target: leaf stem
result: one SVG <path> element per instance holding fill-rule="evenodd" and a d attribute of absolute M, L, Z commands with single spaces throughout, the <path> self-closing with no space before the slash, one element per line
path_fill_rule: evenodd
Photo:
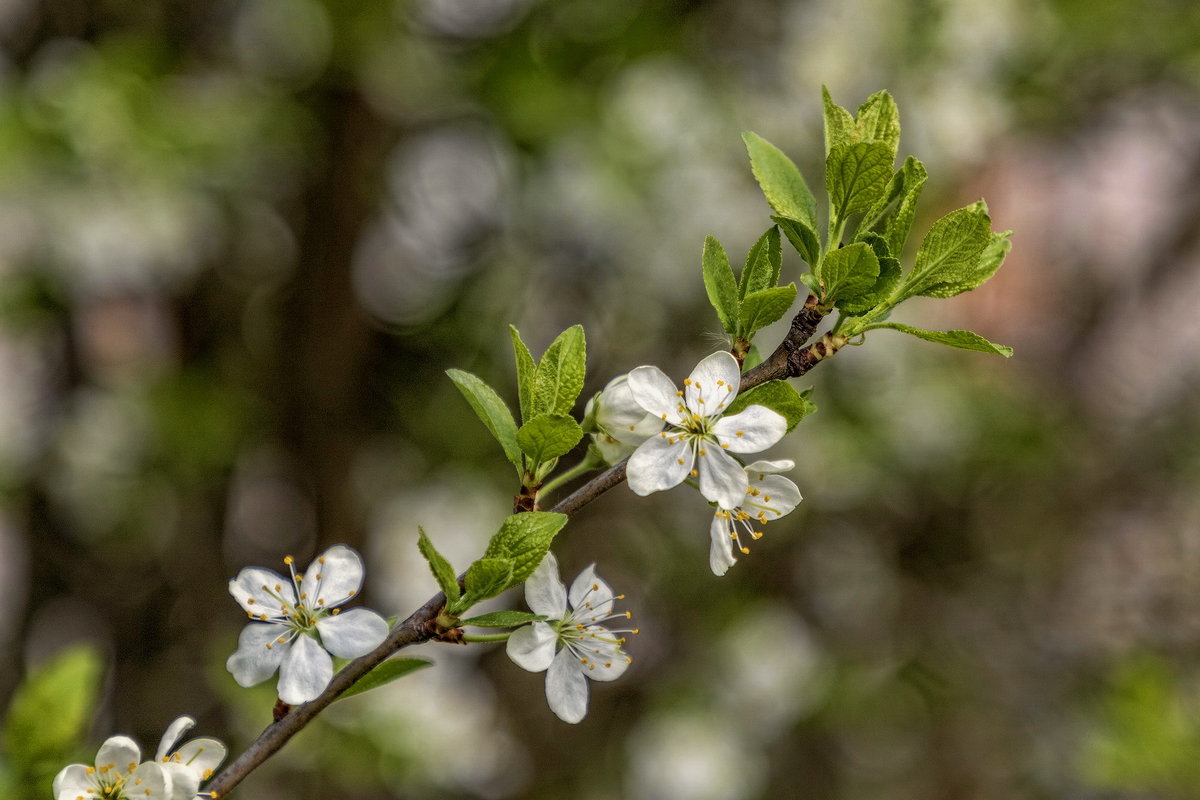
<path fill-rule="evenodd" d="M 585 457 L 583 460 L 573 467 L 547 480 L 541 487 L 539 491 L 539 495 L 548 494 L 563 484 L 572 480 L 582 475 L 599 468 L 590 458 Z"/>
<path fill-rule="evenodd" d="M 512 632 L 503 632 L 505 633 L 487 634 L 477 634 L 479 635 L 466 634 L 462 637 L 462 641 L 467 642 L 487 642 L 506 641 L 510 636 Z"/>

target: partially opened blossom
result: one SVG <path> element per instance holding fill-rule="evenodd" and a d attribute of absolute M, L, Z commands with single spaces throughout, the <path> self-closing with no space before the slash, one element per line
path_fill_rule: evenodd
<path fill-rule="evenodd" d="M 311 701 L 325 689 L 333 675 L 331 655 L 352 659 L 370 652 L 386 638 L 389 629 L 386 620 L 373 611 L 357 608 L 342 613 L 338 607 L 358 594 L 363 580 L 363 567 L 360 555 L 345 545 L 335 545 L 319 556 L 302 576 L 297 574 L 291 557 L 284 558 L 290 573 L 289 579 L 262 568 L 244 568 L 229 584 L 229 590 L 253 621 L 240 633 L 238 650 L 227 660 L 227 668 L 241 686 L 252 686 L 265 680 L 279 670 L 278 695 L 283 702 L 293 705 Z"/>
<path fill-rule="evenodd" d="M 659 416 L 646 411 L 634 398 L 628 383 L 628 375 L 620 375 L 609 382 L 604 389 L 589 401 L 585 410 L 585 418 L 592 417 L 600 430 L 593 435 L 593 441 L 608 464 L 614 464 L 626 458 L 633 453 L 636 447 L 662 430 L 663 423 Z"/>
<path fill-rule="evenodd" d="M 558 566 L 553 554 L 548 553 L 525 583 L 526 602 L 533 612 L 548 618 L 515 630 L 507 641 L 507 654 L 519 666 L 533 672 L 547 671 L 546 694 L 550 708 L 558 717 L 569 723 L 578 723 L 587 713 L 588 689 L 586 679 L 611 682 L 622 675 L 631 660 L 621 647 L 626 642 L 621 633 L 637 633 L 636 629 L 609 629 L 600 624 L 609 620 L 630 618 L 630 612 L 613 612 L 614 601 L 624 596 L 613 596 L 611 588 L 595 574 L 594 565 L 584 569 L 572 584 L 569 593 L 559 578 Z"/>
<path fill-rule="evenodd" d="M 644 495 L 674 487 L 689 477 L 698 478 L 698 487 L 705 498 L 725 508 L 737 507 L 746 493 L 748 482 L 742 465 L 728 453 L 756 453 L 780 441 L 787 430 L 786 420 L 778 413 L 761 405 L 752 405 L 732 416 L 723 416 L 737 394 L 741 375 L 737 362 L 730 353 L 721 351 L 704 358 L 684 382 L 684 390 L 679 390 L 661 370 L 652 366 L 638 367 L 629 373 L 628 381 L 633 397 L 641 407 L 666 423 L 666 430 L 643 442 L 629 459 L 627 470 L 628 483 L 635 494 Z"/>
<path fill-rule="evenodd" d="M 136 742 L 126 736 L 113 736 L 104 741 L 97 754 L 94 766 L 72 764 L 61 770 L 53 781 L 54 800 L 174 800 L 171 778 L 164 768 L 153 761 L 141 762 L 141 752 Z"/>
<path fill-rule="evenodd" d="M 795 463 L 790 460 L 775 461 L 757 461 L 745 467 L 748 487 L 742 502 L 733 509 L 717 508 L 711 525 L 710 566 L 715 575 L 722 575 L 735 563 L 734 548 L 747 555 L 750 549 L 740 539 L 739 528 L 751 539 L 758 540 L 763 534 L 754 525 L 762 526 L 791 512 L 803 498 L 794 482 L 778 473 L 792 469 Z"/>
<path fill-rule="evenodd" d="M 156 760 L 171 778 L 171 800 L 191 800 L 197 793 L 201 784 L 210 778 L 227 754 L 227 747 L 218 740 L 211 738 L 196 738 L 176 747 L 180 738 L 195 725 L 195 720 L 189 716 L 182 716 L 174 720 L 164 733 L 157 750 Z"/>

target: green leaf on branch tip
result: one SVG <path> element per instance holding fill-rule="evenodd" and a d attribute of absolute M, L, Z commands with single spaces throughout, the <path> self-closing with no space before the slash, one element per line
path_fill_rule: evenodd
<path fill-rule="evenodd" d="M 771 380 L 739 394 L 730 405 L 726 415 L 732 415 L 752 405 L 764 406 L 783 416 L 787 421 L 788 433 L 806 416 L 817 409 L 804 395 L 794 389 L 790 384 L 783 380 Z"/>
<path fill-rule="evenodd" d="M 780 235 L 778 226 L 773 226 L 761 236 L 749 252 L 739 280 L 738 289 L 738 296 L 741 300 L 749 293 L 773 287 L 778 283 L 782 259 Z"/>
<path fill-rule="evenodd" d="M 880 263 L 872 248 L 862 241 L 827 253 L 822 263 L 821 277 L 824 288 L 822 302 L 827 305 L 833 305 L 843 299 L 852 299 L 869 291 L 876 285 L 880 271 Z"/>
<path fill-rule="evenodd" d="M 967 271 L 959 280 L 940 283 L 930 287 L 923 292 L 924 296 L 939 298 L 950 297 L 976 288 L 991 278 L 1001 265 L 1011 247 L 1011 231 L 991 233 L 989 240 L 973 269 Z"/>
<path fill-rule="evenodd" d="M 516 441 L 517 428 L 510 410 L 496 392 L 482 380 L 473 374 L 457 369 L 451 369 L 446 372 L 488 430 L 500 444 L 508 460 L 520 471 L 521 467 L 521 453 Z"/>
<path fill-rule="evenodd" d="M 933 342 L 961 349 L 1001 355 L 1007 358 L 1012 356 L 1013 352 L 1011 347 L 993 343 L 973 332 L 965 330 L 933 331 L 920 329 L 897 323 L 886 322 L 871 324 L 866 330 L 885 329 L 893 329 L 927 341 Z"/>
<path fill-rule="evenodd" d="M 513 569 L 510 586 L 523 583 L 543 559 L 554 537 L 567 522 L 567 516 L 559 513 L 535 511 L 511 515 L 505 521 L 498 532 L 492 537 L 484 554 L 484 558 L 505 558 L 513 562 Z"/>
<path fill-rule="evenodd" d="M 447 610 L 456 615 L 476 604 L 499 594 L 512 585 L 513 562 L 509 558 L 497 557 L 484 557 L 471 564 L 466 573 L 464 581 L 465 590 L 461 599 Z"/>
<path fill-rule="evenodd" d="M 584 331 L 581 325 L 574 325 L 561 333 L 547 349 L 537 365 L 532 402 L 532 417 L 545 413 L 567 414 L 571 411 L 582 389 L 586 370 L 586 345 Z"/>
<path fill-rule="evenodd" d="M 878 260 L 879 266 L 879 274 L 874 284 L 870 289 L 855 297 L 842 299 L 837 305 L 838 309 L 844 313 L 852 315 L 862 314 L 873 309 L 890 298 L 901 278 L 901 266 L 899 260 L 891 256 L 885 239 L 877 234 L 872 233 L 865 236 L 863 243 L 871 247 Z"/>
<path fill-rule="evenodd" d="M 748 340 L 752 338 L 755 332 L 783 317 L 794 303 L 797 293 L 795 284 L 791 283 L 785 286 L 764 289 L 748 294 L 741 304 L 740 315 L 740 336 Z"/>
<path fill-rule="evenodd" d="M 892 156 L 889 168 L 894 161 L 898 148 L 901 133 L 898 108 L 894 100 L 885 89 L 871 95 L 858 109 L 854 123 L 854 131 L 852 137 L 854 141 L 877 141 L 888 145 Z"/>
<path fill-rule="evenodd" d="M 582 427 L 571 417 L 564 414 L 543 414 L 533 418 L 517 431 L 516 438 L 519 447 L 534 465 L 545 463 L 566 454 L 579 442 L 583 435 Z"/>
<path fill-rule="evenodd" d="M 776 215 L 772 217 L 794 248 L 804 261 L 814 268 L 819 261 L 821 250 L 818 238 L 813 228 L 798 220 Z"/>
<path fill-rule="evenodd" d="M 891 253 L 897 257 L 901 255 L 911 229 L 915 215 L 915 206 L 927 179 L 928 174 L 923 163 L 910 155 L 897 174 L 901 176 L 903 187 L 896 209 L 884 225 L 883 235 L 887 240 Z"/>
<path fill-rule="evenodd" d="M 517 627 L 532 622 L 546 620 L 544 616 L 522 611 L 505 610 L 491 612 L 471 618 L 461 620 L 459 624 L 478 627 L 495 628 Z"/>
<path fill-rule="evenodd" d="M 526 422 L 533 416 L 533 396 L 537 367 L 530 351 L 521 338 L 518 330 L 515 326 L 509 325 L 514 353 L 518 383 L 519 407 L 522 421 Z"/>
<path fill-rule="evenodd" d="M 778 214 L 802 221 L 811 228 L 815 228 L 816 210 L 816 200 L 796 165 L 779 149 L 753 132 L 744 132 L 743 136 L 751 161 L 752 171 L 770 206 Z"/>
<path fill-rule="evenodd" d="M 850 142 L 854 129 L 854 118 L 847 110 L 834 103 L 827 87 L 822 86 L 822 91 L 824 115 L 824 128 L 825 154 L 828 155 L 834 146 Z"/>
<path fill-rule="evenodd" d="M 337 698 L 339 700 L 358 695 L 387 684 L 404 676 L 433 665 L 432 661 L 422 658 L 405 657 L 407 658 L 393 658 L 383 662 L 369 672 L 350 687 Z"/>
<path fill-rule="evenodd" d="M 831 150 L 826 161 L 826 183 L 834 218 L 843 221 L 853 214 L 867 211 L 885 191 L 892 174 L 892 165 L 894 158 L 887 144 L 880 142 L 858 142 L 847 144 L 837 144 Z M 837 242 L 830 242 L 830 247 L 835 246 Z"/>
<path fill-rule="evenodd" d="M 916 255 L 913 269 L 905 279 L 901 291 L 901 299 L 941 290 L 945 287 L 973 280 L 981 271 L 980 265 L 985 250 L 991 242 L 990 220 L 983 200 L 954 211 L 935 222 L 924 238 Z"/>
<path fill-rule="evenodd" d="M 439 587 L 450 602 L 456 601 L 460 595 L 460 589 L 456 574 L 450 563 L 436 549 L 422 527 L 418 526 L 419 535 L 418 542 L 418 548 L 421 554 L 427 561 Z"/>
<path fill-rule="evenodd" d="M 709 301 L 715 310 L 722 327 L 727 334 L 734 335 L 739 315 L 739 305 L 737 285 L 726 253 L 720 242 L 711 236 L 706 236 L 702 257 L 702 265 L 703 281 Z"/>

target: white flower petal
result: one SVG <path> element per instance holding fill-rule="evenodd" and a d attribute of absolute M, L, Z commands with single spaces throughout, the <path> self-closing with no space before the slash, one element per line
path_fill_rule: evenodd
<path fill-rule="evenodd" d="M 758 473 L 769 474 L 778 473 L 788 471 L 794 468 L 795 462 L 790 459 L 782 459 L 778 460 L 759 460 L 747 465 L 745 468 L 748 474 Z"/>
<path fill-rule="evenodd" d="M 736 561 L 733 552 L 733 540 L 730 534 L 729 521 L 721 515 L 726 513 L 718 510 L 710 526 L 710 567 L 713 573 L 718 576 L 723 576 Z"/>
<path fill-rule="evenodd" d="M 573 610 L 572 618 L 585 623 L 593 622 L 613 612 L 614 596 L 610 586 L 596 574 L 594 563 L 585 568 L 577 577 L 571 587 L 569 595 L 570 604 Z"/>
<path fill-rule="evenodd" d="M 509 637 L 506 644 L 506 652 L 512 661 L 527 671 L 538 672 L 548 669 L 555 656 L 556 634 L 548 624 L 539 621 L 517 629 Z"/>
<path fill-rule="evenodd" d="M 169 796 L 171 800 L 193 800 L 201 783 L 200 775 L 182 764 L 175 762 L 161 763 L 162 772 L 169 778 L 171 792 Z M 142 777 L 139 769 L 138 777 Z"/>
<path fill-rule="evenodd" d="M 562 649 L 554 658 L 548 669 L 545 686 L 547 699 L 550 708 L 559 718 L 568 723 L 578 723 L 586 716 L 588 700 L 588 688 L 582 673 L 582 667 L 578 659 L 567 649 Z"/>
<path fill-rule="evenodd" d="M 303 634 L 296 637 L 282 663 L 280 669 L 280 678 L 277 686 L 279 699 L 291 705 L 298 705 L 314 699 L 326 688 L 333 675 L 332 662 L 329 655 L 313 637 Z"/>
<path fill-rule="evenodd" d="M 627 458 L 635 451 L 636 445 L 625 444 L 605 433 L 601 432 L 592 434 L 593 442 L 607 465 L 614 465 Z"/>
<path fill-rule="evenodd" d="M 715 423 L 711 429 L 720 444 L 731 452 L 738 453 L 752 453 L 767 449 L 779 441 L 785 435 L 787 428 L 786 419 L 776 412 L 761 405 L 752 405 L 737 414 L 722 418 Z"/>
<path fill-rule="evenodd" d="M 724 509 L 733 509 L 738 507 L 745 498 L 748 486 L 748 479 L 742 465 L 717 446 L 709 444 L 699 455 L 699 489 L 703 496 Z"/>
<path fill-rule="evenodd" d="M 654 492 L 669 489 L 682 483 L 692 469 L 694 454 L 687 440 L 680 437 L 666 438 L 663 434 L 647 440 L 630 456 L 627 467 L 627 480 L 630 487 L 637 495 L 645 496 Z"/>
<path fill-rule="evenodd" d="M 136 786 L 136 797 L 140 800 L 177 800 L 172 791 L 172 785 L 170 776 L 159 763 L 152 762 L 144 762 L 136 766 L 135 776 Z M 191 800 L 194 792 L 186 798 Z"/>
<path fill-rule="evenodd" d="M 107 738 L 97 753 L 96 762 L 97 769 L 104 767 L 114 768 L 121 772 L 128 772 L 131 766 L 136 766 L 141 760 L 140 748 L 135 741 L 126 736 L 119 735 Z"/>
<path fill-rule="evenodd" d="M 189 769 L 198 775 L 201 781 L 208 780 L 226 757 L 228 751 L 224 743 L 216 739 L 207 737 L 200 737 L 187 742 L 172 754 L 172 763 L 181 765 Z"/>
<path fill-rule="evenodd" d="M 162 736 L 155 756 L 156 760 L 161 761 L 169 756 L 173 751 L 176 744 L 183 735 L 195 725 L 195 721 L 192 717 L 185 715 L 177 718 L 170 724 Z"/>
<path fill-rule="evenodd" d="M 363 562 L 360 555 L 350 547 L 338 544 L 329 548 L 317 557 L 308 568 L 301 583 L 302 591 L 307 595 L 311 607 L 326 608 L 339 605 L 357 594 L 362 586 L 364 574 Z"/>
<path fill-rule="evenodd" d="M 641 366 L 628 373 L 628 385 L 636 402 L 648 413 L 675 425 L 681 424 L 683 420 L 680 410 L 682 404 L 675 385 L 657 366 Z"/>
<path fill-rule="evenodd" d="M 613 439 L 628 446 L 635 446 L 662 430 L 663 422 L 660 416 L 650 413 L 637 402 L 628 383 L 628 376 L 624 375 L 612 379 L 599 396 L 596 418 L 597 425 Z"/>
<path fill-rule="evenodd" d="M 761 512 L 767 521 L 777 519 L 791 512 L 802 500 L 801 494 L 795 483 L 781 475 L 766 475 L 760 478 L 756 474 L 750 477 L 750 490 L 758 490 L 756 495 L 748 494 L 742 506 L 744 511 L 757 519 Z"/>
<path fill-rule="evenodd" d="M 275 641 L 281 636 L 285 636 L 289 633 L 283 626 L 264 623 L 251 623 L 244 628 L 239 637 L 238 649 L 228 658 L 226 666 L 238 684 L 244 687 L 253 686 L 269 678 L 279 667 L 287 653 L 288 645 Z"/>
<path fill-rule="evenodd" d="M 389 628 L 386 620 L 375 612 L 364 608 L 355 608 L 339 614 L 325 617 L 317 621 L 316 626 L 321 638 L 321 644 L 332 654 L 341 658 L 356 658 L 370 652 L 380 645 L 388 635 Z"/>
<path fill-rule="evenodd" d="M 53 792 L 56 800 L 76 800 L 81 795 L 85 797 L 89 797 L 89 790 L 93 789 L 95 785 L 91 778 L 87 766 L 80 764 L 72 764 L 62 769 L 56 776 L 53 783 Z"/>
<path fill-rule="evenodd" d="M 269 617 L 278 617 L 283 615 L 281 600 L 292 606 L 296 601 L 294 589 L 290 578 L 286 578 L 273 571 L 260 568 L 243 568 L 234 579 L 229 582 L 229 592 L 246 611 L 256 617 L 265 614 Z"/>
<path fill-rule="evenodd" d="M 586 641 L 588 663 L 583 666 L 583 674 L 590 679 L 605 682 L 615 680 L 622 675 L 629 665 L 630 660 L 621 647 L 614 634 L 603 627 L 593 625 L 586 629 L 590 636 Z"/>
<path fill-rule="evenodd" d="M 567 612 L 567 599 L 565 587 L 559 577 L 559 568 L 555 557 L 552 552 L 547 552 L 543 559 L 525 582 L 525 595 L 527 604 L 533 613 L 553 619 L 563 619 Z"/>
<path fill-rule="evenodd" d="M 696 365 L 685 384 L 685 399 L 687 408 L 696 414 L 703 416 L 715 416 L 723 412 L 736 396 L 740 380 L 740 372 L 736 359 L 728 351 L 720 351 L 710 355 Z"/>

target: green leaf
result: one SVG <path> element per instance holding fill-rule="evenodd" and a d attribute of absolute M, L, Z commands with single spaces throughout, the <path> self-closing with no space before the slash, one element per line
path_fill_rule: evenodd
<path fill-rule="evenodd" d="M 749 252 L 739 280 L 738 291 L 738 299 L 743 299 L 748 293 L 776 286 L 781 269 L 781 240 L 778 226 L 774 226 L 763 234 Z"/>
<path fill-rule="evenodd" d="M 835 219 L 845 221 L 850 215 L 867 211 L 884 192 L 892 175 L 892 163 L 894 159 L 887 144 L 880 142 L 859 142 L 851 144 L 837 144 L 831 150 L 826 161 L 826 184 Z M 830 242 L 831 247 L 838 243 Z"/>
<path fill-rule="evenodd" d="M 409 658 L 393 658 L 383 662 L 366 674 L 339 696 L 338 700 L 348 698 L 382 686 L 406 675 L 433 665 L 432 661 L 422 658 Z"/>
<path fill-rule="evenodd" d="M 888 92 L 884 90 L 871 95 L 859 108 L 854 123 L 854 131 L 852 137 L 855 141 L 877 141 L 888 145 L 893 159 L 889 164 L 889 171 L 897 153 L 901 130 L 898 109 L 894 100 Z"/>
<path fill-rule="evenodd" d="M 743 136 L 751 161 L 752 171 L 772 209 L 778 214 L 804 222 L 811 228 L 816 228 L 816 202 L 800 171 L 792 161 L 776 147 L 752 132 L 744 132 Z"/>
<path fill-rule="evenodd" d="M 850 143 L 854 127 L 854 118 L 847 110 L 834 103 L 827 87 L 822 86 L 822 90 L 824 113 L 824 127 L 825 153 L 827 157 L 835 145 Z"/>
<path fill-rule="evenodd" d="M 469 625 L 477 627 L 497 628 L 512 627 L 517 627 L 531 622 L 544 620 L 545 617 L 528 612 L 509 610 L 491 612 L 460 621 L 460 625 Z"/>
<path fill-rule="evenodd" d="M 805 396 L 795 390 L 790 384 L 783 380 L 771 380 L 739 394 L 730 405 L 726 416 L 737 413 L 752 405 L 762 405 L 782 415 L 787 421 L 788 433 L 807 415 L 814 412 L 816 408 Z"/>
<path fill-rule="evenodd" d="M 910 156 L 906 160 L 898 174 L 902 176 L 903 189 L 895 211 L 887 221 L 883 233 L 888 242 L 891 253 L 899 257 L 902 253 L 914 220 L 916 203 L 927 179 L 927 172 L 922 162 Z"/>
<path fill-rule="evenodd" d="M 821 250 L 818 238 L 813 228 L 798 220 L 776 215 L 772 217 L 797 252 L 805 262 L 814 267 L 819 262 Z"/>
<path fill-rule="evenodd" d="M 49 796 L 51 779 L 74 755 L 94 713 L 103 669 L 103 661 L 98 651 L 91 645 L 77 645 L 64 650 L 25 678 L 13 695 L 3 730 L 3 748 L 8 754 L 10 767 L 31 790 L 30 796 Z"/>
<path fill-rule="evenodd" d="M 985 204 L 981 201 L 951 212 L 934 223 L 924 238 L 917 253 L 913 270 L 905 279 L 901 292 L 901 298 L 924 295 L 940 286 L 970 280 L 976 275 L 984 251 L 991 241 L 990 221 Z"/>
<path fill-rule="evenodd" d="M 991 234 L 989 240 L 974 268 L 969 270 L 958 280 L 940 283 L 928 288 L 923 292 L 924 296 L 943 298 L 952 296 L 974 289 L 991 278 L 1001 265 L 1011 247 L 1010 238 L 1012 231 Z"/>
<path fill-rule="evenodd" d="M 715 310 L 725 332 L 731 335 L 735 334 L 739 311 L 738 288 L 726 252 L 718 240 L 711 236 L 706 236 L 702 258 L 703 281 L 709 301 Z"/>
<path fill-rule="evenodd" d="M 491 540 L 484 554 L 484 558 L 505 558 L 513 562 L 513 572 L 510 585 L 516 585 L 524 582 L 545 556 L 554 537 L 567 521 L 567 515 L 550 512 L 526 512 L 509 516 Z"/>
<path fill-rule="evenodd" d="M 516 442 L 516 425 L 509 409 L 494 390 L 478 377 L 462 370 L 451 369 L 446 372 L 488 430 L 501 445 L 508 460 L 520 471 L 521 467 L 521 453 Z"/>
<path fill-rule="evenodd" d="M 513 562 L 506 558 L 484 557 L 472 563 L 468 569 L 464 580 L 465 592 L 460 601 L 454 605 L 451 613 L 458 614 L 476 604 L 499 594 L 512 585 L 511 580 L 513 569 Z"/>
<path fill-rule="evenodd" d="M 438 552 L 422 527 L 418 526 L 419 535 L 418 542 L 418 548 L 421 554 L 427 561 L 439 587 L 451 603 L 460 597 L 460 589 L 456 574 L 449 561 Z"/>
<path fill-rule="evenodd" d="M 583 435 L 582 429 L 572 417 L 564 414 L 545 414 L 535 417 L 519 429 L 516 437 L 518 445 L 533 464 L 538 465 L 566 454 L 579 442 Z"/>
<path fill-rule="evenodd" d="M 750 340 L 756 331 L 780 319 L 788 312 L 795 300 L 798 290 L 793 282 L 785 286 L 764 289 L 748 294 L 741 306 L 740 337 Z"/>
<path fill-rule="evenodd" d="M 533 394 L 536 377 L 537 365 L 528 348 L 521 339 L 518 329 L 510 324 L 510 332 L 516 365 L 518 384 L 519 406 L 522 421 L 526 422 L 533 416 Z"/>
<path fill-rule="evenodd" d="M 824 287 L 823 303 L 827 305 L 835 304 L 842 299 L 852 299 L 869 291 L 875 286 L 880 272 L 880 265 L 877 257 L 871 247 L 861 241 L 827 253 L 822 263 L 821 276 Z"/>
<path fill-rule="evenodd" d="M 871 247 L 879 262 L 879 275 L 872 287 L 854 298 L 845 298 L 836 305 L 841 312 L 852 315 L 863 314 L 890 299 L 901 278 L 901 266 L 899 260 L 891 256 L 886 240 L 878 234 L 871 233 L 866 235 L 864 243 Z"/>
<path fill-rule="evenodd" d="M 534 417 L 544 413 L 569 414 L 582 389 L 586 370 L 586 345 L 584 331 L 581 325 L 574 325 L 561 333 L 547 349 L 537 365 L 532 403 Z"/>
<path fill-rule="evenodd" d="M 932 331 L 920 329 L 897 323 L 884 322 L 870 325 L 865 330 L 882 329 L 890 329 L 897 330 L 927 341 L 943 344 L 951 347 L 980 352 L 997 354 L 1008 358 L 1013 354 L 1013 348 L 993 343 L 973 332 L 964 330 Z"/>

